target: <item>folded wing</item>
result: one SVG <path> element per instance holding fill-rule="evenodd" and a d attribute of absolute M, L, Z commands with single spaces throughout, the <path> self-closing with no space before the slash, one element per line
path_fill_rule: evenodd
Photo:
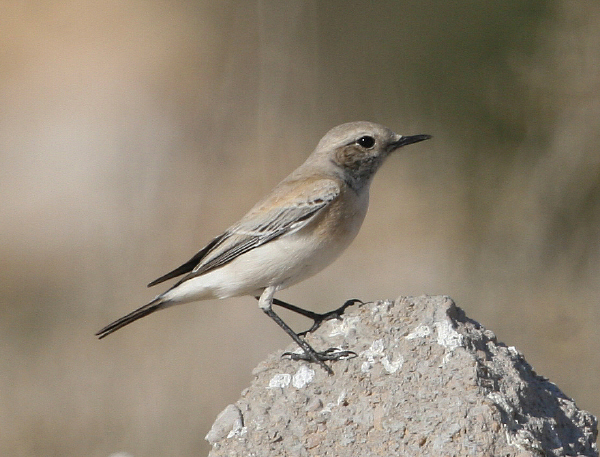
<path fill-rule="evenodd" d="M 337 198 L 340 192 L 339 186 L 333 181 L 312 183 L 310 192 L 303 192 L 301 187 L 294 198 L 288 198 L 281 202 L 268 200 L 259 204 L 242 219 L 221 235 L 215 238 L 188 261 L 179 267 L 155 280 L 150 283 L 149 287 L 183 274 L 188 273 L 177 285 L 189 279 L 196 277 L 221 266 L 249 251 L 281 236 L 293 233 L 304 227 Z M 316 186 L 319 192 L 314 192 Z"/>

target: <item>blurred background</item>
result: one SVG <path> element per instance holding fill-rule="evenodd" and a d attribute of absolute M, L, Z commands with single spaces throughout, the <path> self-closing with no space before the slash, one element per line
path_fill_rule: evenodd
<path fill-rule="evenodd" d="M 13 456 L 105 456 L 121 451 L 137 456 L 196 456 L 208 453 L 204 437 L 215 418 L 252 381 L 251 369 L 271 352 L 289 345 L 289 338 L 261 312 L 250 297 L 183 306 L 155 314 L 99 342 L 93 334 L 104 325 L 143 304 L 165 288 L 147 290 L 145 284 L 185 261 L 235 220 L 307 157 L 323 134 L 336 124 L 357 120 L 377 121 L 403 134 L 431 133 L 435 139 L 408 148 L 390 158 L 373 182 L 370 212 L 356 241 L 336 263 L 316 277 L 279 294 L 280 298 L 317 311 L 328 310 L 355 296 L 364 300 L 395 298 L 400 295 L 448 294 L 472 317 L 523 352 L 529 362 L 587 410 L 600 415 L 600 111 L 600 2 L 497 1 L 415 2 L 279 1 L 29 1 L 4 0 L 0 22 L 0 251 L 1 265 L 0 454 Z M 284 318 L 300 331 L 310 323 L 285 313 Z"/>

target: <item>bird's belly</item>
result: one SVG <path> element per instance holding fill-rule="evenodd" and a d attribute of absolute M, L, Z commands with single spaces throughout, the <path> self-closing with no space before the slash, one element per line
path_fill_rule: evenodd
<path fill-rule="evenodd" d="M 305 279 L 315 274 L 328 265 L 340 254 L 344 247 L 335 245 L 326 247 L 314 242 L 299 234 L 294 234 L 289 236 L 276 239 L 246 253 L 218 269 L 203 276 L 213 284 L 215 295 L 221 298 L 242 295 L 259 295 L 265 287 L 273 286 L 282 289 Z"/>

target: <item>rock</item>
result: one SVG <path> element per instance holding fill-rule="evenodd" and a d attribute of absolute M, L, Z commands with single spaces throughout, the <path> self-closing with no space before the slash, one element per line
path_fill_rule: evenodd
<path fill-rule="evenodd" d="M 497 342 L 494 334 L 466 316 L 447 296 L 425 296 L 370 303 L 347 310 L 342 319 L 328 321 L 306 339 L 318 350 L 334 347 L 356 351 L 357 357 L 332 363 L 335 374 L 330 376 L 318 366 L 281 357 L 282 351 L 271 355 L 254 370 L 255 379 L 235 405 L 228 405 L 206 437 L 213 446 L 209 456 L 334 456 L 338 457 L 407 455 L 412 456 L 597 456 L 597 418 L 580 409 L 551 382 L 537 374 L 516 349 Z M 287 350 L 296 351 L 292 344 Z"/>

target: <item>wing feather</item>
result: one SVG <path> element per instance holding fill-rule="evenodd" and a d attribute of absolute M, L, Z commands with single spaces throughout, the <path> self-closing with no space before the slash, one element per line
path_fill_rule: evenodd
<path fill-rule="evenodd" d="M 225 233 L 213 239 L 208 245 L 207 245 L 192 257 L 192 258 L 182 265 L 166 274 L 156 279 L 148 284 L 147 287 L 151 287 L 158 284 L 181 275 L 187 273 L 191 272 L 200 262 L 205 255 L 225 236 Z"/>
<path fill-rule="evenodd" d="M 192 272 L 182 279 L 180 283 L 226 264 L 239 256 L 280 236 L 293 233 L 305 226 L 336 198 L 339 194 L 340 190 L 336 183 L 332 183 L 323 192 L 319 192 L 317 197 L 308 198 L 275 205 L 268 211 L 260 211 L 255 214 L 251 212 L 239 222 L 226 231 L 222 239 L 205 255 Z"/>
<path fill-rule="evenodd" d="M 224 265 L 243 254 L 280 236 L 293 233 L 305 226 L 327 206 L 339 196 L 340 188 L 336 182 L 327 180 L 314 183 L 311 189 L 301 198 L 304 193 L 280 202 L 272 197 L 258 204 L 241 220 L 211 242 L 184 264 L 150 283 L 149 287 L 178 276 L 187 273 L 174 287 L 192 278 Z"/>
<path fill-rule="evenodd" d="M 312 201 L 304 202 L 300 205 L 275 208 L 273 211 L 267 213 L 260 219 L 246 222 L 242 221 L 227 231 L 223 240 L 204 257 L 189 276 L 192 277 L 200 275 L 210 270 L 221 266 L 241 255 L 282 235 L 294 233 L 309 223 L 319 212 L 336 198 L 339 192 L 328 194 L 326 199 L 322 197 Z"/>

